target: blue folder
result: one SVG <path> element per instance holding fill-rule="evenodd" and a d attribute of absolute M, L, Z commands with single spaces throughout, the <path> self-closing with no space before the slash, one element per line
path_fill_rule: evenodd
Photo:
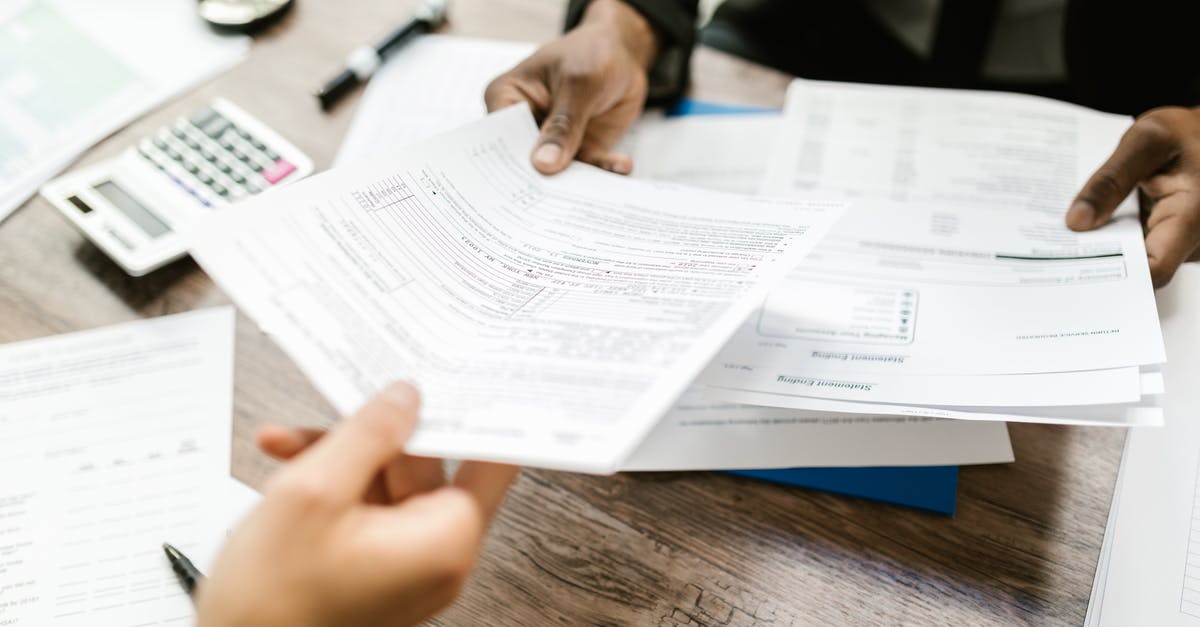
<path fill-rule="evenodd" d="M 958 473 L 958 466 L 931 466 L 927 467 L 808 468 L 727 471 L 730 474 L 794 486 L 808 488 L 941 513 L 950 516 L 955 513 Z M 746 106 L 723 104 L 683 99 L 667 112 L 668 116 L 752 113 L 768 113 L 772 110 Z"/>
<path fill-rule="evenodd" d="M 923 467 L 813 468 L 726 471 L 730 474 L 794 486 L 819 490 L 935 512 L 951 516 L 955 513 L 958 473 L 958 466 L 931 466 Z"/>

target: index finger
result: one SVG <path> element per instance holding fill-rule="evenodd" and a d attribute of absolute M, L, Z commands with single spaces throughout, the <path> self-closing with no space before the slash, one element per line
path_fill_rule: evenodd
<path fill-rule="evenodd" d="M 486 107 L 489 112 L 493 112 L 526 101 L 535 112 L 544 110 L 548 97 L 545 87 L 537 81 L 531 79 L 523 63 L 495 78 L 486 87 L 483 96 Z"/>
<path fill-rule="evenodd" d="M 1183 205 L 1185 198 L 1174 197 L 1159 201 L 1154 208 L 1145 238 L 1145 244 L 1150 271 L 1154 286 L 1158 288 L 1167 284 L 1181 265 L 1200 247 L 1200 224 L 1194 217 L 1200 207 L 1188 207 Z"/>
<path fill-rule="evenodd" d="M 472 495 L 479 504 L 486 520 L 490 521 L 500 506 L 509 487 L 519 472 L 519 467 L 510 465 L 488 462 L 466 461 L 459 466 L 454 479 L 454 485 L 463 489 Z"/>
<path fill-rule="evenodd" d="M 283 461 L 290 460 L 326 435 L 328 430 L 299 427 L 286 427 L 275 425 L 265 425 L 259 430 L 257 438 L 259 449 L 274 459 Z"/>
<path fill-rule="evenodd" d="M 507 84 L 508 74 L 496 78 L 488 85 L 484 92 L 484 101 L 488 112 L 493 112 L 525 100 L 519 92 L 519 91 Z"/>
<path fill-rule="evenodd" d="M 1135 122 L 1125 133 L 1111 156 L 1092 175 L 1082 188 L 1070 206 L 1066 218 L 1068 226 L 1074 230 L 1090 230 L 1107 223 L 1122 201 L 1145 179 L 1168 163 L 1175 153 L 1177 142 L 1173 132 L 1168 123 L 1152 112 Z"/>

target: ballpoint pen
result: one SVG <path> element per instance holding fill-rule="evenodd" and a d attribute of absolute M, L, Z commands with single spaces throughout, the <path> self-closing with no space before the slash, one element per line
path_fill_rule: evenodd
<path fill-rule="evenodd" d="M 182 586 L 189 596 L 193 597 L 197 586 L 205 578 L 199 570 L 183 553 L 169 543 L 163 543 L 162 547 L 170 563 Z"/>
<path fill-rule="evenodd" d="M 431 31 L 445 21 L 447 10 L 447 0 L 424 0 L 416 12 L 414 17 L 382 39 L 374 46 L 362 46 L 351 52 L 346 61 L 346 69 L 324 85 L 316 94 L 323 110 L 329 110 L 337 100 L 357 85 L 368 80 L 381 64 L 387 55 L 414 34 Z"/>

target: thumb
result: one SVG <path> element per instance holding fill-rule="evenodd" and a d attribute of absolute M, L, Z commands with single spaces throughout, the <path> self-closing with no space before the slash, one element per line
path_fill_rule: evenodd
<path fill-rule="evenodd" d="M 566 168 L 579 151 L 585 133 L 591 105 L 583 90 L 564 87 L 562 91 L 556 94 L 549 112 L 542 124 L 540 135 L 532 155 L 532 163 L 537 170 L 544 174 L 555 174 Z"/>
<path fill-rule="evenodd" d="M 328 489 L 327 497 L 340 502 L 353 502 L 361 500 L 368 487 L 385 464 L 402 453 L 402 446 L 415 429 L 418 419 L 419 393 L 408 383 L 394 383 L 368 401 L 362 408 L 297 458 L 292 469 L 295 479 Z"/>

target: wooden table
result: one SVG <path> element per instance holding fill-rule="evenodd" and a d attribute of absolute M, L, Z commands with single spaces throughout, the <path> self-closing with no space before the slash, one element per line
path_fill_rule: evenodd
<path fill-rule="evenodd" d="M 1119 429 L 1011 425 L 1017 464 L 962 469 L 957 516 L 952 518 L 710 473 L 673 473 L 594 477 L 535 470 L 523 472 L 496 523 L 477 573 L 456 605 L 436 621 L 443 624 L 516 625 L 566 624 L 737 625 L 880 623 L 1003 624 L 1081 623 L 1085 611 L 1124 435 Z M 13 341 L 226 303 L 227 299 L 191 261 L 182 261 L 139 280 L 128 277 L 41 199 L 33 199 L 0 227 L 0 341 Z M 413 1 L 359 0 L 353 3 L 301 0 L 291 15 L 258 38 L 249 59 L 232 71 L 148 115 L 86 154 L 83 164 L 111 156 L 146 133 L 219 95 L 233 99 L 292 139 L 323 168 L 329 165 L 357 104 L 352 98 L 331 115 L 320 114 L 309 94 L 355 45 L 370 41 L 411 13 Z M 233 473 L 258 486 L 272 466 L 253 448 L 253 432 L 262 422 L 327 423 L 334 412 L 276 346 L 242 316 L 238 322 Z M 558 33 L 564 3 L 557 0 L 457 0 L 450 32 L 475 36 L 544 41 Z M 702 49 L 695 60 L 694 94 L 705 99 L 780 106 L 787 77 Z"/>

